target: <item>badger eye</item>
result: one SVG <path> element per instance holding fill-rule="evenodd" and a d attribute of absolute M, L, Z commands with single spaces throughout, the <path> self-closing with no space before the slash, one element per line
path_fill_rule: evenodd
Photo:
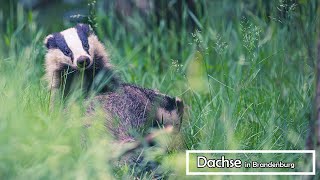
<path fill-rule="evenodd" d="M 84 42 L 84 46 L 87 50 L 89 47 L 89 46 L 88 42 Z"/>
<path fill-rule="evenodd" d="M 71 51 L 67 48 L 65 48 L 64 51 L 67 56 L 70 56 L 71 55 Z"/>

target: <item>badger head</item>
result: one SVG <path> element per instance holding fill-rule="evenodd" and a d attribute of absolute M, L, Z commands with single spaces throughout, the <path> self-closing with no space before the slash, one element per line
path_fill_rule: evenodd
<path fill-rule="evenodd" d="M 159 103 L 156 109 L 156 116 L 157 122 L 165 126 L 173 126 L 175 129 L 180 130 L 182 123 L 182 119 L 184 111 L 184 105 L 182 100 L 177 97 L 173 97 L 163 94 L 156 92 L 156 96 L 158 100 L 155 100 Z"/>
<path fill-rule="evenodd" d="M 120 81 L 118 77 L 114 73 L 112 65 L 110 63 L 108 55 L 102 43 L 98 39 L 89 25 L 83 24 L 77 24 L 76 26 L 63 31 L 51 34 L 46 37 L 44 43 L 47 50 L 45 58 L 45 65 L 46 73 L 45 77 L 48 82 L 49 89 L 58 89 L 65 81 L 66 93 L 74 82 L 78 83 L 77 77 L 83 72 L 85 77 L 83 81 L 85 85 L 83 89 L 94 88 L 105 91 L 107 91 L 117 86 Z M 68 80 L 64 81 L 62 78 L 67 78 Z M 101 78 L 106 77 L 108 78 Z"/>
<path fill-rule="evenodd" d="M 44 43 L 48 51 L 47 50 L 46 58 L 47 68 L 58 69 L 67 66 L 72 69 L 76 70 L 81 69 L 85 69 L 90 68 L 93 64 L 95 57 L 96 52 L 96 48 L 101 48 L 97 38 L 93 32 L 90 26 L 85 24 L 77 24 L 76 26 L 65 30 L 61 32 L 51 34 L 46 37 Z M 96 46 L 98 42 L 98 47 Z"/>

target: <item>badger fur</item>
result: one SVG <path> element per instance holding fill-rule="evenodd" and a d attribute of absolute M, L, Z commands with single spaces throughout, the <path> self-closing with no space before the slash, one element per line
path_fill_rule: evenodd
<path fill-rule="evenodd" d="M 51 34 L 46 37 L 44 42 L 47 49 L 47 52 L 45 58 L 45 65 L 46 73 L 45 77 L 48 82 L 49 87 L 55 95 L 58 89 L 61 89 L 62 95 L 66 96 L 74 89 L 78 89 L 81 84 L 81 89 L 85 93 L 89 92 L 89 90 L 94 90 L 98 92 L 103 92 L 110 91 L 117 88 L 120 80 L 113 69 L 111 64 L 110 64 L 108 55 L 104 48 L 104 47 L 93 32 L 90 26 L 85 24 L 79 24 L 74 27 L 65 30 L 61 32 Z"/>

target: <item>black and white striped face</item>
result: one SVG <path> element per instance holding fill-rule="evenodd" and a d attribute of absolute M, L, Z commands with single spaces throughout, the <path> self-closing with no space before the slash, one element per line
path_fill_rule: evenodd
<path fill-rule="evenodd" d="M 51 56 L 50 60 L 51 59 L 56 63 L 60 65 L 65 65 L 69 66 L 74 69 L 87 68 L 91 67 L 93 63 L 94 53 L 93 47 L 90 46 L 90 37 L 95 36 L 92 31 L 90 26 L 85 24 L 79 24 L 74 27 L 67 29 L 61 32 L 51 34 L 47 36 L 44 43 L 48 50 L 47 56 Z"/>
<path fill-rule="evenodd" d="M 156 116 L 159 123 L 164 125 L 165 126 L 172 126 L 179 130 L 181 126 L 183 113 L 184 109 L 183 101 L 180 99 L 176 97 L 171 97 L 164 94 L 158 93 L 156 93 L 156 96 L 160 99 L 159 106 L 156 111 Z"/>

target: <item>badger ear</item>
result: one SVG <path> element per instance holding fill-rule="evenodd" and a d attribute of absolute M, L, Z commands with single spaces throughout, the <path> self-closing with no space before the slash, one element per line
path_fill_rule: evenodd
<path fill-rule="evenodd" d="M 53 35 L 51 34 L 47 36 L 44 41 L 44 45 L 45 45 L 47 49 L 51 49 L 56 47 L 56 43 Z"/>

